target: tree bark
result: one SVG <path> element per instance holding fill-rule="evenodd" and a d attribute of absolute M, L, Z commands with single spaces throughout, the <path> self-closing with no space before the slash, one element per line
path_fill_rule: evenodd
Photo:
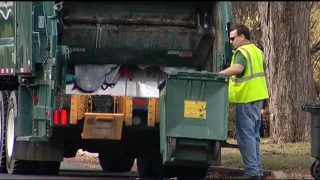
<path fill-rule="evenodd" d="M 269 100 L 270 122 L 270 132 L 272 140 L 276 143 L 293 142 L 299 142 L 309 140 L 310 136 L 310 130 L 311 118 L 310 114 L 302 111 L 300 106 L 304 103 L 309 102 L 314 100 L 316 95 L 313 81 L 309 42 L 310 36 L 309 32 L 310 22 L 310 3 L 301 1 L 293 2 L 267 2 L 259 1 L 258 8 L 259 9 L 262 32 L 262 39 L 264 50 L 264 55 L 267 66 L 266 72 L 270 98 Z"/>

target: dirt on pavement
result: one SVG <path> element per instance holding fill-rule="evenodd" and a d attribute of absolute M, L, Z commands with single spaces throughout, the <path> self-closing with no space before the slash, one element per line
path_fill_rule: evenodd
<path fill-rule="evenodd" d="M 269 171 L 273 171 L 277 173 L 279 179 L 312 179 L 310 174 L 309 169 L 313 161 L 310 155 L 310 144 L 308 143 L 275 144 L 270 143 L 269 139 L 264 139 L 261 143 L 262 164 L 265 170 Z M 79 151 L 75 158 L 65 158 L 64 161 L 73 164 L 78 165 L 92 169 L 101 169 L 98 158 L 98 154 L 94 153 L 87 153 Z M 226 167 L 243 168 L 243 163 L 238 149 L 222 149 L 222 166 Z M 220 174 L 216 172 L 208 172 L 208 176 L 207 179 L 234 179 L 234 177 L 227 174 Z M 275 178 L 269 174 L 265 175 L 265 179 L 273 179 Z M 137 170 L 135 163 L 131 171 L 136 172 Z M 235 143 L 233 139 L 228 142 Z"/>

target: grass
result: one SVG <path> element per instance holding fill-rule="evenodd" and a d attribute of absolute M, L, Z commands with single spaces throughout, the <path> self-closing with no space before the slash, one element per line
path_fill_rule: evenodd
<path fill-rule="evenodd" d="M 263 168 L 266 170 L 288 170 L 301 169 L 309 171 L 310 166 L 314 160 L 311 156 L 310 147 L 310 143 L 294 143 L 276 144 L 272 144 L 269 139 L 262 139 L 261 146 L 261 155 Z M 228 167 L 234 167 L 243 168 L 243 162 L 240 153 L 238 149 L 222 148 L 222 165 Z M 236 140 L 232 139 L 229 139 L 228 142 L 236 145 Z"/>

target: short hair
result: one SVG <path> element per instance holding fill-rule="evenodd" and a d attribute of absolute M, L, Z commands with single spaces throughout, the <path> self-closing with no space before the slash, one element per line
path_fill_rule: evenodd
<path fill-rule="evenodd" d="M 242 24 L 238 25 L 237 25 L 230 29 L 232 30 L 230 31 L 237 30 L 237 34 L 239 37 L 242 33 L 246 39 L 249 40 L 250 40 L 250 33 L 249 28 Z"/>

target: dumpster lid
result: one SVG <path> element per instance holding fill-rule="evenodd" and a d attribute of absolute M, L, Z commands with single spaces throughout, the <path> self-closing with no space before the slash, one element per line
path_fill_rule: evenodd
<path fill-rule="evenodd" d="M 302 110 L 308 112 L 311 110 L 316 109 L 320 109 L 320 101 L 314 101 L 306 103 L 301 106 Z"/>
<path fill-rule="evenodd" d="M 200 79 L 211 80 L 226 81 L 227 76 L 224 74 L 219 73 L 215 72 L 202 71 L 188 70 L 182 70 L 170 69 L 168 73 L 168 78 L 172 77 L 177 78 L 183 78 Z"/>

